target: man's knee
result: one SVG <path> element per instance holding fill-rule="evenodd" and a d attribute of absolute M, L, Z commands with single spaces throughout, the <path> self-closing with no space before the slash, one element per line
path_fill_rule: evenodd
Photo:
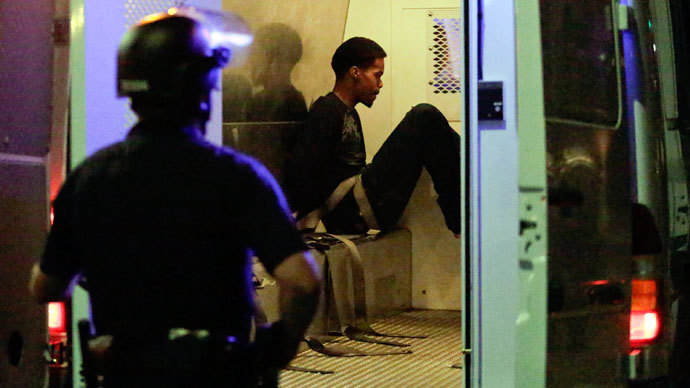
<path fill-rule="evenodd" d="M 448 122 L 444 115 L 432 104 L 424 103 L 420 103 L 411 108 L 408 114 L 412 120 L 413 120 L 422 128 L 428 130 L 429 128 L 434 129 L 445 130 L 448 126 Z"/>
<path fill-rule="evenodd" d="M 410 109 L 410 114 L 421 116 L 444 116 L 434 105 L 427 103 L 420 103 L 414 106 Z"/>
<path fill-rule="evenodd" d="M 425 143 L 428 139 L 440 136 L 445 138 L 447 134 L 457 135 L 450 126 L 445 116 L 433 105 L 426 103 L 421 103 L 413 106 L 396 128 L 395 132 L 405 133 L 409 136 L 414 136 L 415 142 Z"/>

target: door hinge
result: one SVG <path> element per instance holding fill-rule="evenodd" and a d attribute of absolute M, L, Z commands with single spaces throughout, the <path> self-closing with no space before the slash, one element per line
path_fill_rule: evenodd
<path fill-rule="evenodd" d="M 528 229 L 536 229 L 538 224 L 534 221 L 527 220 L 523 219 L 520 220 L 519 231 L 519 236 L 523 235 L 524 231 Z"/>
<path fill-rule="evenodd" d="M 63 17 L 61 18 L 57 18 L 53 20 L 53 27 L 52 31 L 53 41 L 55 45 L 64 46 L 69 45 L 70 37 L 70 17 Z"/>
<path fill-rule="evenodd" d="M 629 26 L 629 7 L 624 4 L 618 4 L 617 11 L 617 20 L 616 18 L 618 29 L 619 31 L 628 30 Z"/>

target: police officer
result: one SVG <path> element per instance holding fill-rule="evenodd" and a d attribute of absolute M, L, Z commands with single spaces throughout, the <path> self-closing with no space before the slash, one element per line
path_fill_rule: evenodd
<path fill-rule="evenodd" d="M 54 220 L 41 262 L 34 267 L 30 287 L 37 301 L 44 303 L 69 297 L 74 281 L 84 274 L 88 282 L 94 324 L 97 334 L 113 341 L 105 350 L 107 367 L 100 371 L 108 387 L 254 386 L 271 380 L 267 371 L 276 371 L 290 362 L 315 311 L 318 297 L 319 279 L 314 262 L 295 227 L 280 189 L 266 169 L 254 160 L 230 149 L 216 146 L 204 140 L 205 125 L 209 118 L 210 96 L 223 66 L 229 61 L 229 46 L 216 46 L 208 27 L 196 15 L 175 10 L 146 18 L 126 33 L 118 51 L 118 93 L 131 98 L 131 105 L 139 120 L 124 140 L 92 154 L 68 176 L 54 203 Z M 257 328 L 254 343 L 249 343 L 253 310 L 251 275 L 251 255 L 256 254 L 280 286 L 281 316 L 272 326 Z"/>

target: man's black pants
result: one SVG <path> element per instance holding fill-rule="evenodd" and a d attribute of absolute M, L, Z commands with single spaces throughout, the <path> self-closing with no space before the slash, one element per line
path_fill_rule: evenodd
<path fill-rule="evenodd" d="M 362 183 L 379 226 L 383 230 L 389 229 L 397 223 L 405 208 L 419 179 L 423 166 L 429 172 L 435 189 L 439 196 L 438 201 L 448 228 L 455 233 L 460 233 L 460 137 L 450 126 L 441 112 L 431 104 L 419 104 L 411 109 L 386 140 L 362 174 Z"/>

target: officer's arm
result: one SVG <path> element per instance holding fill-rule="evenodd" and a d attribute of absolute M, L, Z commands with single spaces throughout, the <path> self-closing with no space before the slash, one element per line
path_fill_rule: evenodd
<path fill-rule="evenodd" d="M 29 288 L 35 300 L 39 303 L 45 303 L 64 299 L 69 296 L 71 289 L 71 280 L 67 280 L 57 277 L 49 275 L 43 272 L 38 264 L 35 264 L 32 269 L 31 277 L 29 283 Z"/>
<path fill-rule="evenodd" d="M 280 320 L 284 326 L 284 334 L 292 341 L 300 341 L 311 322 L 317 308 L 320 286 L 320 276 L 316 264 L 307 250 L 289 256 L 276 267 L 273 274 L 276 281 L 279 286 L 280 300 Z"/>

